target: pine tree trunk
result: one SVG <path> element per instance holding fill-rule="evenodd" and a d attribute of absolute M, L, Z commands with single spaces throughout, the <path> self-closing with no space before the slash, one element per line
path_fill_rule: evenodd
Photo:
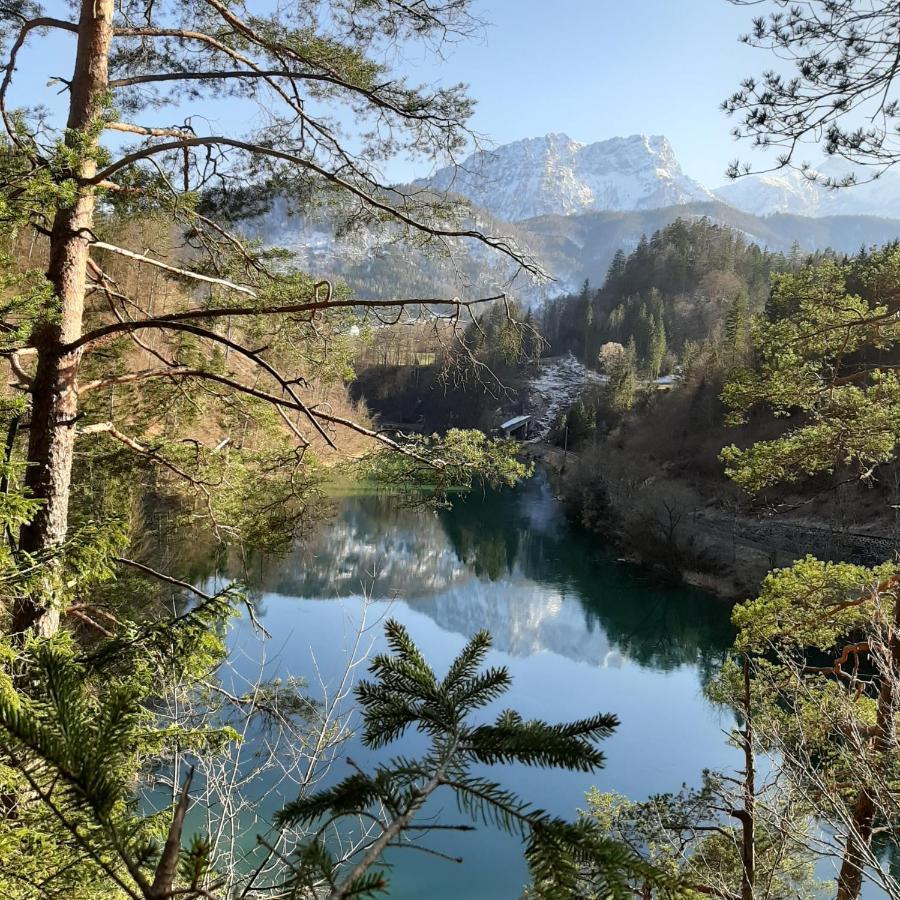
<path fill-rule="evenodd" d="M 890 652 L 887 671 L 880 672 L 880 685 L 876 711 L 876 723 L 874 739 L 875 766 L 880 768 L 882 761 L 887 762 L 896 750 L 896 699 L 895 694 L 900 678 L 900 593 L 895 583 L 894 588 L 895 593 L 892 625 L 888 643 Z M 864 867 L 874 828 L 876 809 L 873 796 L 868 788 L 862 788 L 856 798 L 852 813 L 852 830 L 848 837 L 838 878 L 838 890 L 836 900 L 858 900 L 862 887 Z"/>
<path fill-rule="evenodd" d="M 37 366 L 32 387 L 31 422 L 27 458 L 26 485 L 32 496 L 44 502 L 34 520 L 20 530 L 20 550 L 39 555 L 59 546 L 66 537 L 75 434 L 75 422 L 78 411 L 77 381 L 81 352 L 64 353 L 62 347 L 81 336 L 89 242 L 94 219 L 95 187 L 82 184 L 73 206 L 58 209 L 52 226 L 48 273 L 59 307 L 58 319 L 36 330 L 31 341 L 37 350 Z M 113 0 L 82 0 L 75 66 L 71 84 L 66 143 L 83 154 L 97 144 L 97 128 L 108 86 L 108 60 L 112 34 Z M 29 631 L 49 637 L 59 628 L 59 609 L 53 599 L 54 567 L 48 564 L 44 591 L 18 598 L 14 609 L 12 631 L 17 634 Z M 70 175 L 83 181 L 96 175 L 96 162 L 82 157 L 78 168 Z"/>
<path fill-rule="evenodd" d="M 745 656 L 743 662 L 743 698 L 745 726 L 741 733 L 741 741 L 745 759 L 744 778 L 742 787 L 744 808 L 738 817 L 742 827 L 742 847 L 741 900 L 754 900 L 756 864 L 755 855 L 755 819 L 756 775 L 750 664 L 749 658 Z"/>
<path fill-rule="evenodd" d="M 841 869 L 838 878 L 838 887 L 836 900 L 857 900 L 861 892 L 866 849 L 871 840 L 874 817 L 874 805 L 870 792 L 863 790 L 859 794 L 854 805 L 852 815 L 852 833 L 848 836 L 844 852 Z"/>

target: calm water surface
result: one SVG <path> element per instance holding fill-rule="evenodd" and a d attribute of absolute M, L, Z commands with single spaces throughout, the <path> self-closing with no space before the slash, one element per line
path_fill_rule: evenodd
<path fill-rule="evenodd" d="M 593 776 L 498 766 L 490 775 L 551 812 L 573 816 L 591 785 L 637 798 L 699 782 L 701 770 L 739 763 L 724 734 L 733 721 L 703 699 L 702 688 L 721 662 L 732 637 L 727 604 L 700 592 L 655 584 L 569 525 L 541 473 L 519 489 L 458 497 L 452 510 L 437 512 L 402 508 L 395 498 L 377 495 L 341 499 L 336 518 L 287 559 L 263 564 L 259 572 L 260 616 L 274 637 L 266 651 L 271 674 L 305 676 L 313 686 L 339 680 L 363 614 L 370 623 L 389 614 L 404 624 L 439 674 L 474 632 L 488 628 L 495 640 L 489 663 L 507 665 L 513 677 L 512 690 L 489 716 L 506 707 L 552 721 L 583 717 L 599 711 L 616 713 L 622 725 L 605 744 L 607 767 Z M 393 898 L 518 898 L 528 878 L 518 841 L 482 826 L 476 833 L 441 834 L 428 844 L 465 860 L 461 866 L 406 849 L 391 877 Z M 231 636 L 234 658 L 251 670 L 260 647 L 243 624 Z M 461 821 L 452 797 L 444 796 L 428 808 L 446 821 Z M 391 753 L 415 753 L 422 743 L 414 736 L 391 748 Z M 364 766 L 372 758 L 353 742 L 343 752 Z M 331 774 L 340 778 L 349 771 L 340 757 Z M 260 806 L 278 808 L 282 798 L 270 795 Z M 370 631 L 376 650 L 382 646 L 377 626 Z"/>

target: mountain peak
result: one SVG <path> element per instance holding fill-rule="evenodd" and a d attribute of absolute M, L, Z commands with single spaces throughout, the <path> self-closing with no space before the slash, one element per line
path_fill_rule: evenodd
<path fill-rule="evenodd" d="M 517 221 L 547 214 L 569 215 L 594 210 L 629 210 L 648 209 L 713 198 L 711 193 L 684 174 L 666 136 L 636 134 L 587 144 L 579 142 L 562 133 L 551 133 L 499 146 L 491 151 L 477 151 L 465 160 L 460 169 L 446 168 L 415 184 L 459 193 L 503 220 Z"/>
<path fill-rule="evenodd" d="M 839 158 L 831 157 L 804 172 L 790 167 L 740 177 L 716 190 L 716 194 L 728 204 L 755 215 L 763 216 L 780 213 L 817 217 L 843 215 L 868 215 L 895 218 L 900 210 L 900 171 L 888 170 L 874 180 L 869 170 L 857 168 Z M 837 180 L 854 173 L 858 176 L 858 184 L 836 189 L 830 188 L 823 182 L 829 178 Z"/>

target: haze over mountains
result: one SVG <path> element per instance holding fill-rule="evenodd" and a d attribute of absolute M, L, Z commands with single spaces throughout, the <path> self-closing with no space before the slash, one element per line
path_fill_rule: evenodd
<path fill-rule="evenodd" d="M 540 259 L 556 281 L 541 287 L 521 282 L 513 289 L 528 305 L 559 292 L 577 288 L 586 277 L 599 285 L 617 248 L 630 252 L 641 238 L 681 217 L 705 217 L 743 233 L 747 239 L 773 250 L 788 250 L 796 243 L 805 251 L 828 248 L 853 254 L 861 247 L 900 239 L 900 173 L 888 172 L 875 182 L 832 191 L 792 171 L 746 177 L 713 190 L 685 174 L 666 137 L 635 135 L 582 144 L 562 134 L 549 134 L 474 153 L 457 168 L 445 168 L 402 189 L 432 188 L 449 191 L 472 203 L 472 223 L 485 232 L 508 235 Z M 364 298 L 402 292 L 407 296 L 443 295 L 504 286 L 509 273 L 507 262 L 474 245 L 456 245 L 454 262 L 436 261 L 401 249 L 391 229 L 344 233 L 325 215 L 291 216 L 282 205 L 252 227 L 265 242 L 294 250 L 301 265 L 322 274 L 344 279 Z M 827 161 L 817 170 L 832 177 L 845 174 L 835 161 Z"/>
<path fill-rule="evenodd" d="M 889 170 L 877 178 L 873 178 L 874 170 L 857 172 L 858 183 L 845 188 L 833 189 L 818 183 L 812 176 L 817 173 L 825 178 L 839 180 L 852 172 L 851 168 L 840 160 L 830 159 L 815 166 L 808 175 L 796 170 L 785 170 L 746 176 L 717 189 L 716 194 L 726 202 L 745 211 L 762 216 L 783 212 L 813 217 L 832 215 L 869 215 L 900 218 L 900 172 Z"/>

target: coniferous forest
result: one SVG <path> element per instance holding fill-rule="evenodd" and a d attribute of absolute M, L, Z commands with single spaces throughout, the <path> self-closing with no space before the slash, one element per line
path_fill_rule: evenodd
<path fill-rule="evenodd" d="M 794 900 L 900 898 L 900 175 L 900 10 L 886 0 L 718 0 L 703 12 L 715 109 L 672 28 L 691 29 L 698 11 L 652 0 L 626 5 L 574 2 L 564 16 L 529 1 L 514 13 L 494 0 L 345 0 L 268 4 L 252 0 L 11 0 L 0 4 L 0 351 L 5 373 L 0 399 L 0 897 L 6 900 L 347 900 L 358 897 Z M 606 103 L 594 74 L 542 71 L 544 93 L 514 82 L 525 28 L 557 49 L 598 32 L 609 15 L 618 38 L 646 42 L 641 65 L 663 64 L 709 139 L 693 142 L 689 176 L 665 136 L 611 133 L 624 93 L 590 120 L 580 93 L 584 144 L 556 131 L 571 89 Z M 509 138 L 503 113 L 528 93 L 546 136 Z M 725 138 L 745 154 L 713 182 Z M 660 79 L 641 104 L 669 123 Z M 720 55 L 725 32 L 744 55 Z"/>

